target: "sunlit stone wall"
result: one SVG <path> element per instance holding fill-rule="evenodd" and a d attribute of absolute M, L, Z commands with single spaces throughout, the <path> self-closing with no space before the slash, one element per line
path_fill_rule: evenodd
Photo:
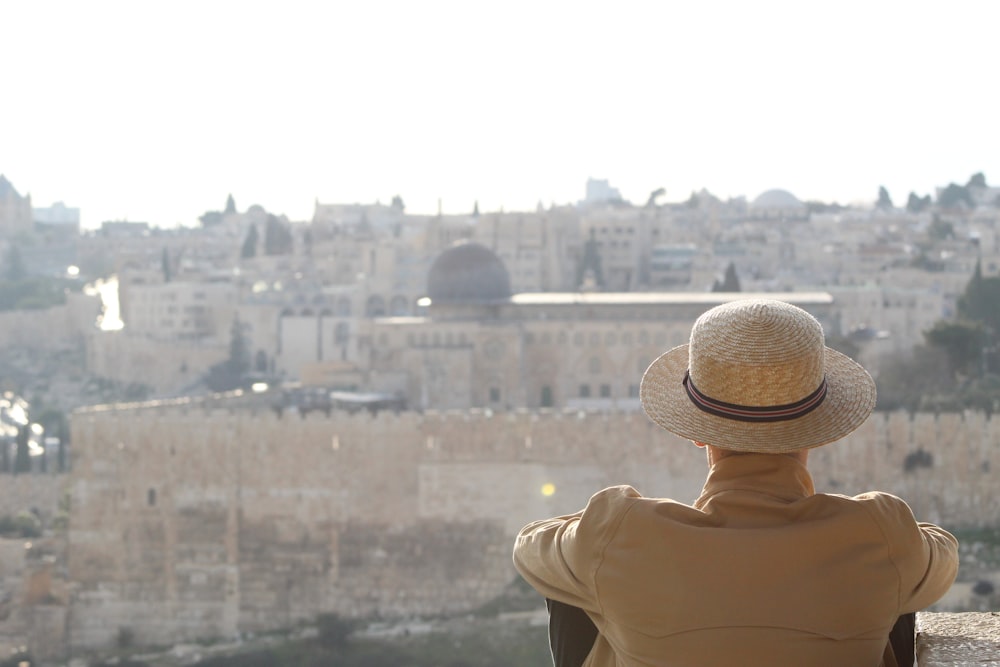
<path fill-rule="evenodd" d="M 516 576 L 509 561 L 512 536 L 527 520 L 579 510 L 594 491 L 611 484 L 631 484 L 644 493 L 693 500 L 699 492 L 705 476 L 704 452 L 656 427 L 641 413 L 412 413 L 279 415 L 265 408 L 255 412 L 176 405 L 84 410 L 73 415 L 72 425 L 76 456 L 73 476 L 68 575 L 74 587 L 68 632 L 74 647 L 111 645 L 125 628 L 138 644 L 160 644 L 283 627 L 328 610 L 351 616 L 423 615 L 469 610 L 492 599 Z M 919 517 L 952 527 L 998 525 L 1000 506 L 989 501 L 1000 464 L 1000 421 L 977 416 L 892 415 L 876 415 L 845 442 L 813 451 L 811 462 L 818 490 L 852 494 L 876 487 L 906 497 Z"/>

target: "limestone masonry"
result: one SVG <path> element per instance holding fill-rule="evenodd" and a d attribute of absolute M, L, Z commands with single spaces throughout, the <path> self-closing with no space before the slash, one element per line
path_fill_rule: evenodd
<path fill-rule="evenodd" d="M 74 649 L 112 646 L 124 631 L 142 646 L 277 629 L 328 611 L 348 616 L 404 616 L 466 611 L 491 600 L 516 577 L 509 556 L 514 532 L 531 519 L 579 510 L 596 490 L 612 484 L 631 484 L 644 494 L 693 500 L 705 476 L 704 452 L 654 426 L 641 412 L 482 412 L 277 415 L 273 410 L 234 410 L 183 403 L 88 409 L 73 415 L 75 452 L 68 554 L 69 601 L 68 642 Z M 909 415 L 877 414 L 844 442 L 815 450 L 810 459 L 818 491 L 854 494 L 877 487 L 907 498 L 918 518 L 954 527 L 1000 525 L 1000 507 L 993 499 L 1000 462 L 1000 422 L 978 414 Z"/>

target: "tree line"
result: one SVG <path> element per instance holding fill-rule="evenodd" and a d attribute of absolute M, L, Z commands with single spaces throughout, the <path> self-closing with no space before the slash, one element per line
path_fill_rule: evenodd
<path fill-rule="evenodd" d="M 981 262 L 977 261 L 973 274 L 958 300 L 956 318 L 939 320 L 928 330 L 923 332 L 924 342 L 907 355 L 890 358 L 881 370 L 878 379 L 878 410 L 940 411 L 981 410 L 989 414 L 1000 409 L 1000 276 L 983 277 Z"/>

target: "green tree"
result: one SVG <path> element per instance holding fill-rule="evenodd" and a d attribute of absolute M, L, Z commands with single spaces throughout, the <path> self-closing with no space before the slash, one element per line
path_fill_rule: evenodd
<path fill-rule="evenodd" d="M 257 245 L 259 240 L 259 236 L 256 225 L 252 224 L 250 227 L 242 245 L 241 252 L 241 257 L 245 259 L 255 258 L 257 251 Z"/>
<path fill-rule="evenodd" d="M 906 206 L 906 210 L 910 213 L 919 213 L 930 207 L 931 203 L 931 198 L 929 194 L 922 197 L 911 191 L 909 194 Z"/>
<path fill-rule="evenodd" d="M 984 188 L 988 187 L 983 172 L 977 172 L 971 176 L 965 188 Z"/>
<path fill-rule="evenodd" d="M 928 229 L 928 234 L 932 239 L 939 240 L 946 240 L 954 238 L 954 225 L 950 222 L 943 221 L 935 214 L 932 222 Z"/>
<path fill-rule="evenodd" d="M 876 205 L 876 208 L 888 210 L 894 208 L 892 200 L 887 190 L 884 186 L 879 186 L 878 197 Z"/>
<path fill-rule="evenodd" d="M 741 287 L 734 263 L 730 262 L 727 267 L 722 281 L 716 279 L 712 288 L 712 292 L 741 292 Z"/>
<path fill-rule="evenodd" d="M 231 193 L 227 196 L 226 206 L 225 204 L 224 214 L 228 215 L 237 213 L 237 211 L 234 199 Z"/>
<path fill-rule="evenodd" d="M 165 284 L 171 282 L 172 278 L 169 253 L 167 248 L 163 247 L 161 255 L 161 268 Z"/>
<path fill-rule="evenodd" d="M 19 427 L 16 439 L 16 449 L 14 470 L 13 471 L 15 475 L 22 473 L 26 473 L 31 471 L 31 465 L 29 443 L 30 426 L 26 424 Z"/>
<path fill-rule="evenodd" d="M 940 320 L 924 333 L 925 339 L 929 345 L 942 349 L 947 356 L 952 377 L 970 376 L 978 373 L 984 347 L 987 343 L 986 329 L 981 322 L 957 321 L 952 322 Z"/>
<path fill-rule="evenodd" d="M 292 252 L 293 246 L 293 239 L 291 231 L 275 216 L 269 213 L 265 227 L 264 240 L 264 254 L 270 256 L 288 254 Z"/>
<path fill-rule="evenodd" d="M 203 227 L 210 227 L 218 224 L 222 222 L 222 214 L 218 211 L 207 211 L 198 218 Z"/>
<path fill-rule="evenodd" d="M 942 392 L 953 392 L 955 384 L 951 374 L 947 356 L 944 350 L 926 345 L 918 345 L 910 354 L 889 356 L 881 365 L 878 376 L 877 409 L 881 411 L 906 410 L 912 413 L 921 410 L 926 403 L 925 397 L 930 397 Z"/>
<path fill-rule="evenodd" d="M 938 206 L 942 208 L 950 208 L 961 207 L 974 208 L 975 203 L 970 193 L 966 187 L 951 183 L 938 195 Z"/>
<path fill-rule="evenodd" d="M 973 274 L 963 293 L 959 297 L 957 303 L 957 313 L 960 318 L 981 323 L 986 327 L 991 337 L 991 342 L 995 342 L 995 338 L 1000 334 L 1000 276 L 982 277 L 981 262 L 977 261 Z"/>
<path fill-rule="evenodd" d="M 17 245 L 11 244 L 7 253 L 4 270 L 4 277 L 10 281 L 15 282 L 24 280 L 27 276 L 27 269 L 20 249 Z"/>
<path fill-rule="evenodd" d="M 350 619 L 345 619 L 334 613 L 325 613 L 319 615 L 316 620 L 319 644 L 328 648 L 343 648 L 348 642 L 351 635 L 359 625 L 357 621 Z"/>
<path fill-rule="evenodd" d="M 238 318 L 234 318 L 231 328 L 231 337 L 229 349 L 229 355 L 227 359 L 210 367 L 205 382 L 209 389 L 217 392 L 234 390 L 241 386 L 246 375 L 251 370 L 251 356 L 243 325 Z"/>

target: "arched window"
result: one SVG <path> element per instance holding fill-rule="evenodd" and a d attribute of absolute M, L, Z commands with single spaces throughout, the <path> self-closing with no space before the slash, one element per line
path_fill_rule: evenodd
<path fill-rule="evenodd" d="M 395 316 L 404 316 L 409 314 L 409 300 L 404 296 L 398 295 L 393 297 L 390 303 L 390 315 Z"/>
<path fill-rule="evenodd" d="M 344 295 L 337 300 L 336 307 L 337 316 L 346 317 L 351 315 L 351 302 L 349 298 Z"/>
<path fill-rule="evenodd" d="M 334 331 L 334 343 L 339 345 L 347 342 L 349 338 L 349 324 L 346 322 L 338 322 Z"/>
<path fill-rule="evenodd" d="M 386 312 L 385 300 L 379 295 L 371 295 L 366 302 L 366 317 L 380 317 L 385 316 Z"/>

